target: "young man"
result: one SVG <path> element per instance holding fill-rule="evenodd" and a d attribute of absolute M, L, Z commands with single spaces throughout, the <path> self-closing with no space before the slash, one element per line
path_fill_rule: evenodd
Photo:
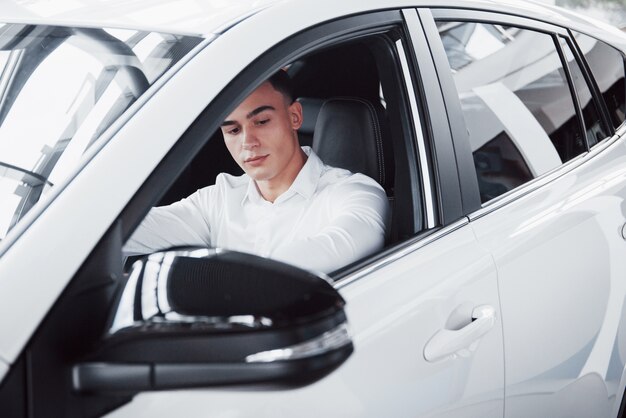
<path fill-rule="evenodd" d="M 383 247 L 389 209 L 385 192 L 374 180 L 364 175 L 324 165 L 310 148 L 299 146 L 297 131 L 303 120 L 301 104 L 293 100 L 288 74 L 280 70 L 250 94 L 226 119 L 221 126 L 225 143 L 231 155 L 244 171 L 244 175 L 237 177 L 222 173 L 217 177 L 215 185 L 201 189 L 187 198 L 168 206 L 153 208 L 125 246 L 125 251 L 130 254 L 145 253 L 176 246 L 198 245 L 231 249 L 280 260 L 307 269 L 328 273 L 374 252 Z"/>

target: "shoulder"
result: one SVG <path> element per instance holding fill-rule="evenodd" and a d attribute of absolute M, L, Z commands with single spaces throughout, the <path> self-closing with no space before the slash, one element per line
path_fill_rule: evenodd
<path fill-rule="evenodd" d="M 375 180 L 370 177 L 360 173 L 353 173 L 345 169 L 328 166 L 324 166 L 324 169 L 320 177 L 320 184 L 324 187 L 328 187 L 332 189 L 344 189 L 353 187 L 358 188 L 363 187 L 368 188 L 379 189 L 384 195 L 384 190 Z"/>
<path fill-rule="evenodd" d="M 314 159 L 315 163 L 315 170 L 318 170 L 319 174 L 319 179 L 318 188 L 342 189 L 346 188 L 362 186 L 378 189 L 384 194 L 384 190 L 375 180 L 364 174 L 360 173 L 354 173 L 346 169 L 332 166 L 327 164 L 321 160 L 319 156 L 309 149 L 305 149 L 310 158 Z"/>
<path fill-rule="evenodd" d="M 245 193 L 247 189 L 248 178 L 245 174 L 240 176 L 235 176 L 225 173 L 220 173 L 216 178 L 215 184 L 204 187 L 198 190 L 187 198 L 197 204 L 202 204 L 208 202 L 215 202 L 215 199 L 222 199 L 230 195 Z"/>
<path fill-rule="evenodd" d="M 356 199 L 360 200 L 364 199 L 367 201 L 378 201 L 387 202 L 386 194 L 383 188 L 373 179 L 361 173 L 353 173 L 344 169 L 327 166 L 321 176 L 318 186 L 318 190 L 330 197 L 332 201 L 338 202 Z"/>
<path fill-rule="evenodd" d="M 216 178 L 215 184 L 213 187 L 218 190 L 223 191 L 239 189 L 245 190 L 248 186 L 249 178 L 245 173 L 239 176 L 235 176 L 227 173 L 220 173 Z"/>

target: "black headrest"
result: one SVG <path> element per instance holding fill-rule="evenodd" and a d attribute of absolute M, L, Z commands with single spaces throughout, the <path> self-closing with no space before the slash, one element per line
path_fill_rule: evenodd
<path fill-rule="evenodd" d="M 384 137 L 387 130 L 385 121 L 384 110 L 382 106 L 360 98 L 333 98 L 325 101 L 320 110 L 314 132 L 312 148 L 325 164 L 336 167 L 344 168 L 356 173 L 362 173 L 374 179 L 387 190 L 391 182 L 390 175 L 392 167 L 385 164 L 384 148 L 389 144 L 385 144 Z"/>
<path fill-rule="evenodd" d="M 315 125 L 318 117 L 319 112 L 324 102 L 324 99 L 303 97 L 296 100 L 302 105 L 303 111 L 303 123 L 299 130 L 299 133 L 312 135 L 315 129 Z"/>

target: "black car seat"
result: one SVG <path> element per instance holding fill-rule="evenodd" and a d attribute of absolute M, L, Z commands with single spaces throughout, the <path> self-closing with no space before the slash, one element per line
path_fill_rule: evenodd
<path fill-rule="evenodd" d="M 394 241 L 395 236 L 393 223 L 394 195 L 394 178 L 393 155 L 391 151 L 391 145 L 389 141 L 385 110 L 380 103 L 375 103 L 361 98 L 349 97 L 339 97 L 326 100 L 319 111 L 313 135 L 312 148 L 325 164 L 364 174 L 376 180 L 384 189 L 390 202 L 392 213 L 392 224 L 388 232 L 388 240 Z"/>

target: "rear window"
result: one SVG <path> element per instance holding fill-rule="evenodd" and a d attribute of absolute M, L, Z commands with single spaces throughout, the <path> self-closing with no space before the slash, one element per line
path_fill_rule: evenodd
<path fill-rule="evenodd" d="M 163 74 L 200 42 L 202 38 L 132 30 L 57 27 L 16 24 L 0 24 L 0 240 L 5 238 L 7 234 L 44 194 L 61 182 L 76 168 L 85 152 L 113 122 Z"/>
<path fill-rule="evenodd" d="M 550 34 L 523 28 L 478 22 L 438 21 L 438 27 L 456 86 L 467 129 L 479 186 L 481 201 L 485 203 L 555 169 L 587 151 L 587 144 L 584 132 L 580 124 L 572 92 L 554 37 Z"/>
<path fill-rule="evenodd" d="M 626 110 L 626 102 L 625 69 L 624 56 L 620 51 L 605 43 L 589 36 L 580 33 L 574 32 L 574 36 L 589 66 L 600 91 L 608 108 L 614 129 L 618 127 L 624 122 Z"/>

